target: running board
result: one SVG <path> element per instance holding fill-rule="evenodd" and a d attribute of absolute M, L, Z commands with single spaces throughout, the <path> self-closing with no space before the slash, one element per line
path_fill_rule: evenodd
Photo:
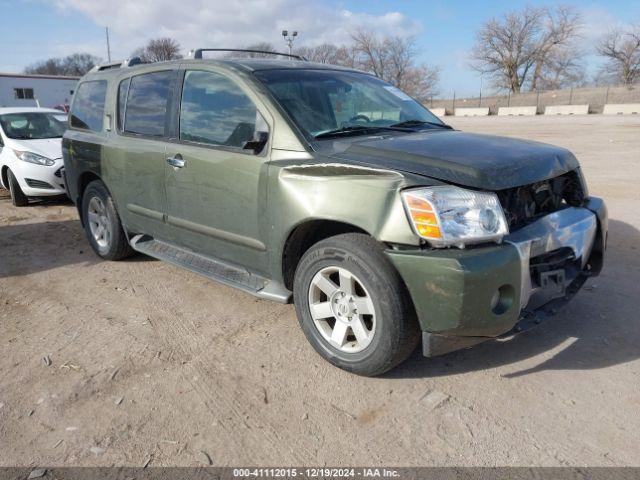
<path fill-rule="evenodd" d="M 137 235 L 130 240 L 132 248 L 141 253 L 168 262 L 229 286 L 240 289 L 261 298 L 272 300 L 282 303 L 289 303 L 292 293 L 282 285 L 263 277 L 254 274 L 244 269 L 198 254 L 188 251 L 165 242 L 160 241 L 146 235 Z"/>

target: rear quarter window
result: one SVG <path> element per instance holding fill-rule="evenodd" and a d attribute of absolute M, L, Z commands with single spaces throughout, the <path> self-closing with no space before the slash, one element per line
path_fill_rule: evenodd
<path fill-rule="evenodd" d="M 70 115 L 70 125 L 74 128 L 82 129 L 99 132 L 103 130 L 103 122 L 107 84 L 107 80 L 101 80 L 97 81 L 90 81 L 80 84 L 75 94 L 72 109 Z"/>
<path fill-rule="evenodd" d="M 173 80 L 175 76 L 175 71 L 159 71 L 139 75 L 132 77 L 129 85 L 124 118 L 124 131 L 130 133 L 160 137 L 164 135 L 167 113 L 167 106 L 169 97 L 172 93 Z"/>

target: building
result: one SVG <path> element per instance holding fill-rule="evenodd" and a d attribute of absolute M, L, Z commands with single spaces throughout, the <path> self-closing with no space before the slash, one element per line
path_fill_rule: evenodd
<path fill-rule="evenodd" d="M 75 90 L 79 77 L 23 74 L 0 73 L 0 107 L 40 106 L 50 108 L 59 105 L 68 105 Z"/>

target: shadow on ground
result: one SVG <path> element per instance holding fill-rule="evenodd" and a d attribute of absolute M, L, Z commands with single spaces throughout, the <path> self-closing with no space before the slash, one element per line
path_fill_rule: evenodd
<path fill-rule="evenodd" d="M 547 370 L 583 370 L 603 368 L 632 361 L 640 358 L 640 320 L 638 316 L 640 292 L 640 259 L 638 253 L 640 245 L 640 231 L 626 223 L 611 219 L 609 227 L 609 243 L 603 271 L 600 276 L 588 280 L 582 291 L 554 317 L 538 327 L 507 340 L 489 341 L 469 349 L 430 359 L 423 357 L 420 347 L 404 364 L 387 374 L 387 378 L 404 378 L 433 377 L 466 373 L 511 365 L 537 356 L 553 350 L 559 350 L 552 357 L 546 356 L 535 366 L 503 374 L 503 378 L 512 378 Z"/>
<path fill-rule="evenodd" d="M 22 223 L 0 226 L 0 278 L 25 275 L 69 265 L 80 264 L 92 264 L 99 261 L 86 242 L 81 225 L 79 220 L 56 221 L 31 223 Z"/>
<path fill-rule="evenodd" d="M 93 252 L 87 240 L 79 219 L 30 223 L 21 223 L 0 226 L 0 278 L 15 276 L 22 276 L 70 265 L 80 264 L 87 266 L 104 261 Z M 150 261 L 154 259 L 143 255 L 135 255 L 125 261 L 129 262 Z M 77 271 L 76 275 L 82 275 L 81 271 Z"/>
<path fill-rule="evenodd" d="M 34 206 L 54 206 L 58 205 L 63 206 L 72 206 L 73 204 L 69 198 L 65 195 L 59 195 L 61 196 L 39 197 L 29 197 L 29 203 L 27 207 L 20 207 L 23 208 L 28 208 Z"/>

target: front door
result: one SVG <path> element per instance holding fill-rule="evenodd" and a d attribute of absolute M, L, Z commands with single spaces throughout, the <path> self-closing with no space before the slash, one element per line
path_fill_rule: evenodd
<path fill-rule="evenodd" d="M 247 267 L 256 272 L 264 271 L 267 263 L 264 240 L 266 236 L 261 227 L 260 211 L 265 208 L 268 152 L 266 145 L 260 153 L 242 148 L 259 132 L 268 132 L 267 124 L 251 97 L 251 92 L 243 89 L 235 81 L 220 73 L 202 70 L 186 70 L 184 74 L 176 141 L 167 145 L 166 184 L 167 206 L 167 223 L 174 243 L 200 253 Z"/>

